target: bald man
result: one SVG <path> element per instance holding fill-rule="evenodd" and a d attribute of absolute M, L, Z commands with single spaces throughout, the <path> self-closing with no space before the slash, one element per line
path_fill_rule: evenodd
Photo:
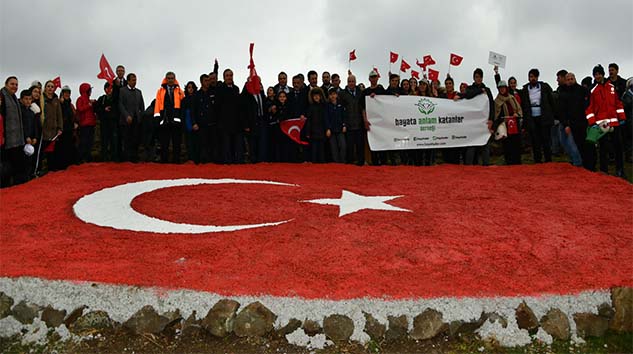
<path fill-rule="evenodd" d="M 339 92 L 339 101 L 344 107 L 347 113 L 345 125 L 347 129 L 346 135 L 347 163 L 355 163 L 360 166 L 365 164 L 364 154 L 365 150 L 365 124 L 362 113 L 362 104 L 363 96 L 360 89 L 356 84 L 356 77 L 350 74 L 347 79 L 347 84 L 345 88 Z"/>

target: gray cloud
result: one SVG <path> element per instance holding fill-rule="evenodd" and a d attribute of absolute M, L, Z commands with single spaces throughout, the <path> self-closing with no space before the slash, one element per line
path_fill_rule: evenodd
<path fill-rule="evenodd" d="M 619 62 L 623 76 L 633 72 L 633 35 L 628 26 L 633 9 L 633 2 L 626 0 L 590 1 L 586 0 L 532 1 L 459 0 L 453 1 L 328 1 L 307 3 L 287 0 L 271 2 L 238 0 L 218 2 L 192 1 L 177 3 L 168 0 L 152 1 L 92 1 L 70 0 L 61 1 L 0 1 L 0 72 L 2 76 L 17 75 L 22 89 L 35 79 L 42 81 L 61 75 L 63 83 L 76 90 L 81 82 L 88 82 L 99 88 L 103 84 L 96 78 L 99 56 L 104 52 L 112 65 L 122 64 L 139 75 L 139 84 L 147 99 L 152 96 L 166 71 L 175 70 L 181 83 L 197 79 L 201 72 L 210 72 L 215 57 L 220 60 L 221 68 L 233 67 L 238 82 L 243 82 L 248 74 L 248 43 L 255 42 L 255 62 L 265 84 L 274 84 L 279 71 L 284 70 L 291 75 L 313 69 L 344 74 L 347 70 L 347 54 L 355 48 L 359 59 L 352 63 L 352 69 L 363 82 L 372 66 L 377 65 L 384 75 L 388 70 L 388 51 L 397 51 L 412 65 L 425 54 L 432 54 L 438 63 L 435 68 L 444 76 L 448 68 L 449 53 L 453 51 L 465 57 L 462 66 L 450 69 L 457 81 L 469 81 L 474 67 L 481 67 L 491 73 L 487 61 L 488 51 L 493 50 L 508 55 L 508 66 L 503 72 L 503 76 L 515 75 L 523 82 L 530 67 L 539 67 L 545 80 L 552 82 L 555 72 L 563 67 L 576 72 L 579 77 L 587 75 L 595 63 Z M 489 85 L 492 78 L 489 73 L 486 78 Z M 393 71 L 398 70 L 400 64 L 394 64 Z"/>

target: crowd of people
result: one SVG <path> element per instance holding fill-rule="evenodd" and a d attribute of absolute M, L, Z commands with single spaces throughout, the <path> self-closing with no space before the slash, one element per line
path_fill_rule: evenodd
<path fill-rule="evenodd" d="M 515 76 L 503 81 L 495 66 L 494 71 L 496 86 L 493 90 L 483 83 L 484 72 L 480 69 L 473 70 L 473 84 L 462 83 L 457 87 L 453 78 L 447 75 L 443 87 L 439 80 L 404 78 L 390 73 L 387 88 L 379 84 L 380 75 L 374 69 L 368 74 L 369 85 L 358 83 L 356 76 L 348 72 L 346 84 L 342 86 L 340 75 L 322 72 L 320 87 L 318 72 L 307 72 L 307 85 L 303 74 L 294 75 L 289 83 L 286 72 L 279 72 L 276 85 L 254 92 L 247 90 L 248 81 L 241 90 L 234 81 L 232 69 L 224 70 L 220 81 L 217 62 L 212 72 L 199 75 L 198 85 L 191 80 L 181 87 L 174 72 L 167 72 L 149 106 L 137 86 L 137 76 L 118 65 L 114 81 L 103 84 L 104 93 L 95 99 L 90 84 L 84 83 L 79 86 L 79 96 L 73 105 L 70 88 L 65 85 L 57 95 L 54 81 L 33 82 L 29 88 L 18 92 L 18 78 L 9 76 L 0 92 L 0 132 L 2 187 L 23 183 L 48 171 L 62 170 L 71 165 L 97 160 L 119 162 L 171 162 L 192 161 L 196 163 L 323 162 L 382 165 L 386 164 L 431 165 L 441 161 L 454 164 L 490 164 L 490 150 L 494 134 L 502 124 L 507 131 L 501 142 L 505 164 L 520 164 L 523 150 L 530 146 L 534 163 L 551 162 L 553 155 L 565 152 L 573 165 L 595 171 L 598 158 L 600 171 L 608 174 L 610 161 L 614 161 L 616 175 L 624 177 L 624 160 L 631 160 L 633 78 L 625 80 L 618 75 L 619 67 L 614 62 L 608 66 L 608 76 L 600 64 L 578 84 L 574 74 L 565 70 L 557 72 L 557 89 L 539 79 L 538 69 L 529 70 L 527 83 L 520 88 Z M 428 149 L 378 152 L 369 150 L 366 135 L 371 128 L 364 103 L 376 95 L 415 95 L 457 100 L 486 95 L 491 105 L 487 120 L 491 137 L 487 145 L 462 148 Z M 282 132 L 281 123 L 287 119 L 306 118 L 300 137 L 310 144 L 300 144 Z M 598 141 L 587 140 L 588 128 L 599 129 L 601 133 Z M 99 151 L 93 151 L 97 131 Z"/>

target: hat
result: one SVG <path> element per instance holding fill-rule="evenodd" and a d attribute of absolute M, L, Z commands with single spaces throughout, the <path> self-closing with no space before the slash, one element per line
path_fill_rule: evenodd
<path fill-rule="evenodd" d="M 25 144 L 23 150 L 26 156 L 32 156 L 35 150 L 33 146 L 34 145 L 29 144 Z"/>
<path fill-rule="evenodd" d="M 61 92 L 62 92 L 66 91 L 71 92 L 71 90 L 69 86 L 68 85 L 64 85 L 61 90 Z"/>
<path fill-rule="evenodd" d="M 337 88 L 333 87 L 331 87 L 328 91 L 328 95 L 332 93 L 338 93 L 338 92 Z"/>
<path fill-rule="evenodd" d="M 504 87 L 508 87 L 508 85 L 506 81 L 504 80 L 500 80 L 497 86 L 499 88 Z"/>
<path fill-rule="evenodd" d="M 32 87 L 36 86 L 41 88 L 42 86 L 41 82 L 37 80 L 35 80 L 31 83 L 31 87 Z"/>
<path fill-rule="evenodd" d="M 595 75 L 597 73 L 601 73 L 604 77 L 605 73 L 604 68 L 599 64 L 593 68 L 592 74 Z"/>
<path fill-rule="evenodd" d="M 377 72 L 375 70 L 372 70 L 371 72 L 370 70 L 369 77 L 375 77 L 379 76 Z"/>

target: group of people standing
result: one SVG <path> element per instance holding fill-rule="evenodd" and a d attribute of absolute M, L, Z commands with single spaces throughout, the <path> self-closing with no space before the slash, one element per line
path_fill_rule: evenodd
<path fill-rule="evenodd" d="M 554 90 L 540 79 L 538 69 L 529 70 L 527 83 L 519 89 L 516 77 L 502 80 L 495 66 L 496 98 L 483 81 L 484 72 L 480 68 L 473 71 L 473 84 L 460 83 L 458 90 L 452 77 L 447 76 L 443 86 L 436 80 L 405 78 L 390 73 L 387 89 L 379 83 L 379 74 L 373 70 L 368 75 L 369 85 L 358 84 L 356 76 L 348 72 L 346 85 L 342 86 L 340 75 L 322 72 L 320 87 L 318 72 L 307 72 L 307 85 L 303 74 L 294 75 L 289 84 L 286 72 L 279 72 L 275 86 L 257 90 L 247 89 L 249 82 L 241 89 L 234 83 L 232 69 L 224 70 L 220 81 L 217 60 L 212 72 L 199 75 L 199 86 L 191 80 L 182 88 L 173 72 L 167 72 L 152 102 L 147 106 L 142 92 L 137 87 L 137 76 L 118 65 L 115 79 L 103 85 L 104 94 L 94 100 L 90 84 L 84 83 L 79 86 L 80 95 L 73 105 L 70 87 L 65 86 L 56 95 L 54 82 L 48 81 L 43 86 L 37 81 L 18 94 L 18 79 L 12 76 L 6 79 L 0 94 L 2 186 L 22 183 L 46 169 L 52 171 L 63 169 L 72 164 L 92 161 L 96 129 L 98 125 L 101 161 L 114 161 L 179 163 L 186 159 L 196 163 L 293 162 L 330 162 L 379 165 L 390 164 L 430 165 L 435 163 L 437 149 L 376 152 L 369 151 L 365 135 L 371 128 L 365 109 L 365 101 L 377 95 L 415 95 L 457 100 L 486 95 L 490 104 L 488 127 L 491 133 L 489 144 L 477 147 L 440 149 L 444 163 L 490 164 L 490 144 L 502 125 L 506 134 L 501 142 L 506 164 L 520 164 L 523 146 L 522 132 L 527 132 L 535 163 L 552 161 L 552 147 L 562 146 L 573 164 L 594 171 L 599 151 L 601 171 L 608 172 L 609 160 L 614 159 L 618 176 L 624 176 L 624 155 L 630 160 L 631 120 L 633 93 L 633 79 L 626 81 L 619 76 L 617 64 L 609 64 L 609 77 L 599 64 L 593 70 L 593 78 L 587 77 L 578 85 L 574 74 L 561 69 L 557 74 L 558 88 Z M 284 121 L 295 118 L 305 119 L 300 139 L 310 143 L 304 145 L 283 132 L 281 126 Z M 607 133 L 596 143 L 586 142 L 587 127 L 598 126 Z"/>

